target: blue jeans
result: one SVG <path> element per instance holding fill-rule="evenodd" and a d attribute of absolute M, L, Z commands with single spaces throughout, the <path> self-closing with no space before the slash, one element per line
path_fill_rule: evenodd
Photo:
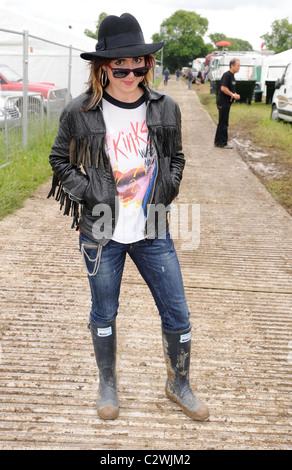
<path fill-rule="evenodd" d="M 171 331 L 180 331 L 190 327 L 190 315 L 185 295 L 180 267 L 175 248 L 167 229 L 166 238 L 151 240 L 146 239 L 132 244 L 122 244 L 112 240 L 99 252 L 97 243 L 81 233 L 80 238 L 80 248 L 87 269 L 92 298 L 92 308 L 90 314 L 90 322 L 102 324 L 108 324 L 114 321 L 118 313 L 120 289 L 126 254 L 130 256 L 150 289 L 159 312 L 163 329 Z M 143 315 L 143 300 L 141 299 L 141 311 Z"/>

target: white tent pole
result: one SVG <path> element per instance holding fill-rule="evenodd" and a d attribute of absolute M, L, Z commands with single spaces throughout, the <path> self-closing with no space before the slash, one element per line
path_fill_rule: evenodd
<path fill-rule="evenodd" d="M 72 68 L 72 45 L 70 45 L 69 50 L 69 63 L 68 80 L 68 96 L 72 95 L 71 94 L 71 86 Z"/>
<path fill-rule="evenodd" d="M 26 149 L 28 140 L 28 31 L 25 30 L 23 33 L 23 101 L 22 114 L 23 134 L 23 147 Z"/>

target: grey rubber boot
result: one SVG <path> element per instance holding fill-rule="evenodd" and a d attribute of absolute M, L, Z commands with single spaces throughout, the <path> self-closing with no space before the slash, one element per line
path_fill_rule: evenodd
<path fill-rule="evenodd" d="M 90 322 L 88 326 L 91 332 L 96 361 L 99 372 L 99 387 L 97 404 L 97 408 L 99 417 L 105 420 L 111 420 L 116 419 L 119 413 L 119 404 L 117 392 L 116 367 L 116 322 L 106 325 L 101 325 Z"/>
<path fill-rule="evenodd" d="M 169 399 L 179 404 L 186 415 L 194 420 L 203 421 L 209 417 L 209 411 L 208 407 L 201 403 L 194 395 L 189 382 L 189 374 L 191 347 L 191 327 L 186 330 L 177 332 L 173 332 L 162 330 L 163 346 L 167 369 L 167 373 L 168 377 L 166 382 L 165 391 Z"/>

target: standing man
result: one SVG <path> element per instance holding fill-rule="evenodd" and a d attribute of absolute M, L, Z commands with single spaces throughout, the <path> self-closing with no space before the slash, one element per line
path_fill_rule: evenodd
<path fill-rule="evenodd" d="M 225 72 L 222 77 L 221 82 L 221 87 L 217 99 L 217 107 L 219 111 L 219 121 L 215 138 L 215 147 L 218 147 L 226 149 L 231 149 L 234 147 L 228 143 L 228 134 L 229 116 L 231 104 L 235 101 L 240 100 L 240 95 L 236 93 L 236 82 L 234 74 L 238 72 L 240 68 L 240 61 L 237 59 L 232 59 L 230 62 L 230 67 L 229 71 Z"/>

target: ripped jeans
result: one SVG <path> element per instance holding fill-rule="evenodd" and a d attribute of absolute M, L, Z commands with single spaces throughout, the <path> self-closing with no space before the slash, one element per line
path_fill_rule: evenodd
<path fill-rule="evenodd" d="M 80 232 L 80 248 L 87 269 L 92 299 L 92 308 L 90 314 L 90 321 L 94 323 L 108 324 L 114 321 L 118 313 L 120 289 L 124 266 L 127 252 L 136 265 L 141 275 L 147 284 L 152 294 L 159 312 L 163 330 L 180 331 L 190 327 L 190 315 L 185 295 L 182 277 L 179 263 L 174 245 L 167 229 L 166 237 L 153 240 L 146 239 L 132 244 L 122 244 L 112 240 L 102 248 L 95 242 Z M 140 310 L 143 316 L 143 302 L 141 298 Z"/>

